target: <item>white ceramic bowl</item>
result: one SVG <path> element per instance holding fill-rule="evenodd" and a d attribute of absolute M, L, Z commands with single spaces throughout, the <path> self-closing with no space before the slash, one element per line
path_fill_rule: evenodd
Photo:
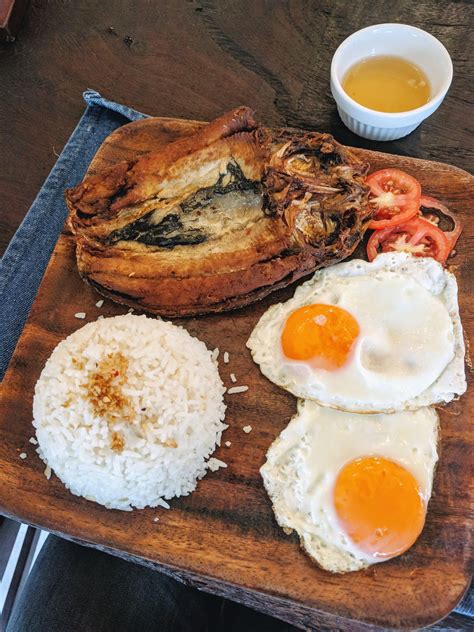
<path fill-rule="evenodd" d="M 340 117 L 346 126 L 361 137 L 382 141 L 397 139 L 407 135 L 436 110 L 442 102 L 451 83 L 453 71 L 451 59 L 448 52 L 441 42 L 427 32 L 409 25 L 386 23 L 367 27 L 354 33 L 341 43 L 333 57 L 331 65 L 331 91 L 336 103 Z M 402 57 L 417 64 L 426 73 L 431 85 L 431 98 L 429 102 L 418 108 L 404 112 L 394 113 L 386 113 L 373 110 L 359 104 L 346 94 L 341 85 L 344 76 L 348 69 L 360 60 L 373 56 L 387 55 Z"/>

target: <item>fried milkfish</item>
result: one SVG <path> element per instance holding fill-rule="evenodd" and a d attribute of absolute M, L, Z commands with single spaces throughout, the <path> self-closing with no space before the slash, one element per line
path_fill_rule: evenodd
<path fill-rule="evenodd" d="M 248 304 L 316 269 L 337 262 L 351 254 L 363 235 L 371 214 L 367 201 L 368 191 L 363 180 L 369 166 L 327 134 L 260 127 L 251 108 L 240 107 L 204 126 L 194 134 L 131 161 L 120 162 L 65 192 L 69 211 L 68 223 L 75 237 L 78 269 L 82 277 L 104 295 L 120 303 L 168 316 L 180 316 L 228 310 Z"/>

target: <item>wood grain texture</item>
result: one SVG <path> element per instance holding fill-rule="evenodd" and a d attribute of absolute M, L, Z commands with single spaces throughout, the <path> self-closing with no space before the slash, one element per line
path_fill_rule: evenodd
<path fill-rule="evenodd" d="M 55 476 L 48 482 L 43 475 L 44 466 L 28 441 L 32 435 L 31 410 L 34 385 L 55 344 L 85 323 L 74 318 L 74 313 L 85 310 L 88 322 L 103 313 L 107 317 L 125 312 L 124 308 L 107 301 L 100 310 L 95 305 L 99 295 L 81 281 L 76 271 L 72 239 L 64 233 L 59 239 L 29 319 L 4 381 L 0 427 L 0 512 L 120 556 L 159 568 L 203 589 L 252 606 L 301 627 L 325 630 L 366 630 L 382 628 L 420 628 L 446 616 L 461 597 L 468 584 L 472 566 L 470 538 L 474 492 L 470 456 L 474 442 L 473 429 L 474 397 L 468 395 L 441 411 L 440 459 L 425 528 L 418 542 L 402 557 L 357 573 L 337 577 L 317 568 L 301 550 L 296 537 L 286 537 L 276 523 L 258 472 L 267 449 L 295 412 L 295 398 L 263 378 L 244 345 L 259 317 L 269 305 L 292 296 L 294 286 L 278 292 L 255 305 L 227 314 L 177 320 L 210 347 L 230 352 L 230 364 L 220 366 L 222 380 L 230 387 L 230 371 L 251 388 L 246 393 L 226 396 L 228 429 L 223 439 L 232 441 L 232 448 L 220 447 L 214 455 L 229 464 L 227 469 L 208 474 L 191 496 L 174 500 L 170 511 L 147 509 L 131 513 L 113 511 L 69 494 Z M 470 221 L 473 179 L 465 172 L 448 165 L 357 150 L 375 168 L 395 165 L 417 176 L 428 193 L 438 196 L 459 214 L 465 224 L 455 261 L 460 288 L 461 313 L 468 341 L 474 339 L 474 226 Z M 92 163 L 91 172 L 123 158 L 130 158 L 193 131 L 200 123 L 166 119 L 151 119 L 125 125 L 110 136 Z M 241 428 L 250 423 L 254 429 L 248 435 Z M 18 455 L 24 450 L 29 456 L 24 462 Z"/>
<path fill-rule="evenodd" d="M 0 48 L 1 97 L 0 112 L 0 253 L 21 221 L 84 109 L 81 93 L 88 87 L 150 114 L 208 120 L 242 102 L 254 108 L 267 125 L 288 124 L 333 133 L 338 140 L 347 144 L 450 163 L 472 171 L 474 139 L 470 106 L 473 100 L 474 55 L 470 40 L 474 14 L 474 4 L 469 0 L 378 0 L 316 0 L 163 0 L 159 2 L 111 0 L 102 3 L 95 0 L 32 0 L 15 44 Z M 358 138 L 343 126 L 329 91 L 329 69 L 331 57 L 339 43 L 352 32 L 367 25 L 389 21 L 409 23 L 427 30 L 444 42 L 454 63 L 454 81 L 442 106 L 408 137 L 388 143 L 376 143 Z"/>

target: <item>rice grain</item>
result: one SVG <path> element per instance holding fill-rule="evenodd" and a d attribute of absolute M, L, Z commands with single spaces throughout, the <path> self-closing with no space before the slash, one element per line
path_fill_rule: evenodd
<path fill-rule="evenodd" d="M 227 394 L 236 394 L 245 392 L 249 390 L 249 388 L 250 387 L 242 385 L 244 386 L 238 386 L 229 388 L 227 392 L 229 393 Z"/>

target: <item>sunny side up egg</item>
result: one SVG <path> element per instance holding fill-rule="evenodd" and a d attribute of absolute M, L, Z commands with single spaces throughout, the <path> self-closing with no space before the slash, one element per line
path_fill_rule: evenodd
<path fill-rule="evenodd" d="M 381 254 L 372 262 L 352 260 L 315 273 L 311 279 L 298 287 L 293 298 L 283 304 L 274 305 L 264 313 L 247 342 L 254 360 L 268 379 L 297 396 L 316 401 L 323 405 L 352 412 L 391 412 L 449 401 L 466 390 L 464 367 L 464 344 L 457 300 L 456 278 L 432 258 L 416 258 L 404 252 Z"/>
<path fill-rule="evenodd" d="M 438 415 L 431 407 L 389 414 L 363 415 L 338 411 L 320 406 L 314 402 L 299 400 L 297 413 L 268 450 L 266 462 L 260 470 L 279 526 L 297 531 L 305 551 L 324 569 L 340 573 L 359 570 L 372 564 L 385 561 L 403 553 L 414 543 L 423 529 L 427 507 L 431 494 L 434 469 L 437 461 L 437 441 Z"/>

